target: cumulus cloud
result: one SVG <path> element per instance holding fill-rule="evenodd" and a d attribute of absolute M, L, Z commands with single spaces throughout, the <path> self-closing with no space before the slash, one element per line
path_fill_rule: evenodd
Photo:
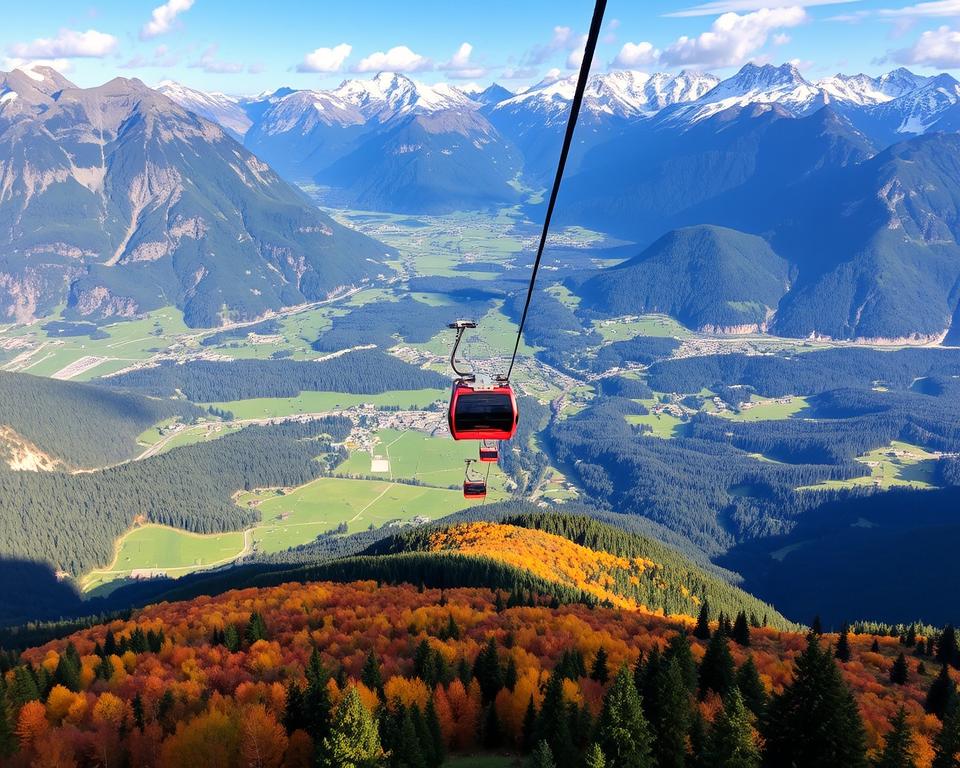
<path fill-rule="evenodd" d="M 661 61 L 669 66 L 692 66 L 713 67 L 736 66 L 744 63 L 767 42 L 768 37 L 776 30 L 800 25 L 809 18 L 802 7 L 795 5 L 790 7 L 768 8 L 741 15 L 733 12 L 725 13 L 714 21 L 710 30 L 695 37 L 682 36 L 662 52 Z"/>
<path fill-rule="evenodd" d="M 447 72 L 450 78 L 467 80 L 484 77 L 487 72 L 486 68 L 471 61 L 473 46 L 467 42 L 463 42 L 450 60 L 439 65 L 438 69 Z"/>
<path fill-rule="evenodd" d="M 168 0 L 167 2 L 153 9 L 150 21 L 143 26 L 140 32 L 141 39 L 149 39 L 169 32 L 172 28 L 177 16 L 191 8 L 196 0 Z"/>
<path fill-rule="evenodd" d="M 340 71 L 345 61 L 352 51 L 352 46 L 344 42 L 334 47 L 320 47 L 305 55 L 304 59 L 296 66 L 297 72 L 320 72 L 331 73 Z"/>
<path fill-rule="evenodd" d="M 570 54 L 576 53 L 577 49 L 581 49 L 580 57 L 582 58 L 582 48 L 586 35 L 577 35 L 569 26 L 555 26 L 551 40 L 548 44 L 534 46 L 525 57 L 528 64 L 535 65 L 540 65 L 556 54 L 563 52 Z M 567 65 L 570 66 L 570 56 Z"/>
<path fill-rule="evenodd" d="M 577 37 L 573 47 L 566 61 L 566 66 L 570 69 L 578 69 L 582 63 L 588 36 L 584 34 Z"/>
<path fill-rule="evenodd" d="M 612 67 L 625 68 L 630 69 L 655 64 L 658 60 L 660 56 L 660 51 L 653 46 L 650 42 L 643 42 L 637 43 L 627 42 L 623 46 L 611 65 Z"/>
<path fill-rule="evenodd" d="M 416 53 L 406 46 L 402 45 L 391 48 L 387 52 L 377 51 L 362 59 L 354 70 L 358 72 L 382 71 L 399 72 L 416 72 L 431 69 L 433 65 L 429 59 Z"/>
<path fill-rule="evenodd" d="M 197 68 L 209 73 L 220 74 L 235 74 L 244 71 L 244 64 L 237 62 L 231 62 L 217 59 L 218 45 L 213 44 L 206 49 L 198 60 L 191 62 L 188 66 L 191 68 Z"/>
<path fill-rule="evenodd" d="M 891 57 L 899 63 L 934 67 L 942 69 L 960 67 L 960 32 L 947 26 L 942 26 L 937 29 L 923 32 L 912 47 L 893 52 Z"/>
<path fill-rule="evenodd" d="M 736 13 L 790 7 L 812 7 L 855 3 L 861 0 L 715 0 L 665 14 L 666 17 L 687 17 L 710 16 L 732 12 Z"/>
<path fill-rule="evenodd" d="M 117 39 L 112 35 L 91 29 L 83 32 L 62 28 L 54 38 L 38 38 L 30 42 L 12 44 L 10 48 L 11 55 L 18 58 L 28 59 L 41 58 L 47 59 L 60 58 L 103 57 L 113 52 L 117 45 Z"/>

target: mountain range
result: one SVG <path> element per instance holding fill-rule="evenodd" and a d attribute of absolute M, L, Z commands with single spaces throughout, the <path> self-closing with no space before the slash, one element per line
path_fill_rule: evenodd
<path fill-rule="evenodd" d="M 317 300 L 388 270 L 380 263 L 386 249 L 375 241 L 337 224 L 217 125 L 135 80 L 118 78 L 96 88 L 79 88 L 52 69 L 43 67 L 0 74 L 0 313 L 12 320 L 26 322 L 65 305 L 65 317 L 127 317 L 174 303 L 182 308 L 189 325 L 212 326 L 228 320 L 254 318 L 287 305 Z"/>

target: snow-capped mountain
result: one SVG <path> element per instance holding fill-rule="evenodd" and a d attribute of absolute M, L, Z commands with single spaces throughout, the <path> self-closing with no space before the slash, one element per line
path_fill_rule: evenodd
<path fill-rule="evenodd" d="M 880 91 L 892 98 L 896 98 L 916 89 L 932 78 L 918 75 L 902 67 L 882 75 L 875 80 Z"/>
<path fill-rule="evenodd" d="M 694 101 L 715 87 L 719 81 L 714 75 L 684 71 L 676 75 L 661 73 L 651 75 L 642 72 L 624 70 L 590 76 L 584 96 L 583 113 L 596 121 L 611 118 L 631 118 L 651 115 L 668 106 Z M 561 79 L 542 81 L 524 92 L 496 104 L 493 110 L 506 114 L 522 112 L 538 113 L 549 122 L 565 123 L 576 85 L 576 75 Z"/>
<path fill-rule="evenodd" d="M 383 72 L 378 74 L 371 80 L 347 80 L 330 93 L 334 96 L 354 107 L 368 120 L 383 123 L 396 117 L 408 114 L 426 114 L 449 110 L 474 111 L 480 106 L 466 94 L 455 87 L 444 83 L 431 86 L 416 82 L 401 74 Z"/>
<path fill-rule="evenodd" d="M 860 106 L 865 106 L 879 104 L 890 100 L 895 97 L 886 91 L 881 85 L 878 80 L 861 73 L 850 77 L 839 73 L 834 76 L 820 79 L 814 84 L 826 93 L 828 102 L 838 102 Z"/>
<path fill-rule="evenodd" d="M 945 113 L 960 102 L 960 82 L 948 74 L 941 74 L 927 79 L 918 87 L 884 104 L 869 110 L 870 118 L 883 124 L 898 134 L 922 134 L 935 125 Z"/>
<path fill-rule="evenodd" d="M 182 107 L 218 124 L 240 139 L 252 125 L 252 121 L 236 98 L 217 92 L 210 93 L 190 88 L 179 83 L 167 80 L 158 84 L 156 90 L 163 94 Z"/>

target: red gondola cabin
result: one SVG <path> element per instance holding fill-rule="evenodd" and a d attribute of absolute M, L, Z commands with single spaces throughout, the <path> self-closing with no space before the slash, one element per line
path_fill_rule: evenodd
<path fill-rule="evenodd" d="M 463 489 L 464 498 L 469 499 L 485 499 L 486 495 L 486 482 L 482 481 L 470 481 L 468 480 L 464 482 Z"/>
<path fill-rule="evenodd" d="M 455 440 L 509 440 L 515 433 L 518 421 L 518 410 L 514 392 L 508 383 L 497 382 L 489 386 L 480 386 L 462 379 L 454 381 L 448 414 L 448 421 L 451 434 Z"/>
<path fill-rule="evenodd" d="M 479 461 L 486 463 L 494 463 L 498 461 L 498 448 L 496 443 L 488 444 L 486 442 L 482 442 L 479 448 Z"/>

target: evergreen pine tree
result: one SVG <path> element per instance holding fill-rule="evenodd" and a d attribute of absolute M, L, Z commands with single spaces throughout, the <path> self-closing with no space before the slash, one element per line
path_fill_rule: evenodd
<path fill-rule="evenodd" d="M 585 768 L 606 768 L 606 760 L 602 750 L 598 744 L 594 742 L 587 748 L 584 759 Z"/>
<path fill-rule="evenodd" d="M 245 638 L 248 644 L 252 644 L 260 640 L 267 639 L 267 628 L 263 616 L 258 612 L 253 612 L 250 617 L 245 632 Z"/>
<path fill-rule="evenodd" d="M 428 699 L 424 718 L 425 724 L 431 746 L 430 751 L 431 760 L 430 768 L 437 768 L 445 762 L 446 754 L 446 747 L 440 723 L 435 707 L 433 695 Z"/>
<path fill-rule="evenodd" d="M 553 753 L 549 745 L 546 741 L 541 740 L 533 752 L 529 761 L 530 768 L 555 768 L 556 765 L 553 758 Z"/>
<path fill-rule="evenodd" d="M 821 650 L 817 636 L 811 633 L 806 650 L 797 658 L 793 680 L 769 705 L 763 728 L 765 740 L 765 764 L 770 768 L 793 766 L 842 766 L 846 768 L 863 768 L 866 764 L 865 732 L 855 700 L 847 687 L 831 654 Z"/>
<path fill-rule="evenodd" d="M 670 639 L 664 655 L 667 660 L 675 662 L 680 670 L 685 685 L 690 693 L 694 693 L 697 689 L 698 681 L 698 673 L 697 668 L 686 632 L 682 630 Z"/>
<path fill-rule="evenodd" d="M 504 674 L 504 687 L 512 692 L 516 686 L 518 678 L 516 663 L 512 655 L 507 658 L 508 660 Z"/>
<path fill-rule="evenodd" d="M 141 732 L 145 725 L 145 714 L 142 699 L 139 691 L 134 697 L 131 705 L 134 724 Z"/>
<path fill-rule="evenodd" d="M 305 715 L 304 696 L 301 688 L 296 681 L 290 681 L 286 689 L 286 700 L 283 719 L 282 723 L 288 734 L 299 729 L 307 730 L 307 723 Z"/>
<path fill-rule="evenodd" d="M 602 645 L 598 650 L 590 671 L 590 678 L 605 685 L 609 679 L 609 674 L 607 660 L 607 654 Z"/>
<path fill-rule="evenodd" d="M 960 666 L 960 649 L 958 649 L 958 641 L 956 631 L 952 624 L 948 624 L 944 629 L 937 642 L 936 651 L 936 659 L 942 664 L 947 664 L 955 667 Z"/>
<path fill-rule="evenodd" d="M 874 637 L 871 646 L 871 652 L 878 653 L 880 652 L 880 647 L 879 642 L 877 637 Z"/>
<path fill-rule="evenodd" d="M 306 688 L 303 694 L 302 706 L 303 728 L 314 740 L 315 744 L 321 744 L 329 734 L 332 716 L 332 703 L 328 686 L 330 674 L 323 664 L 318 650 L 313 648 L 305 673 L 307 682 Z"/>
<path fill-rule="evenodd" d="M 8 706 L 6 696 L 6 692 L 0 686 L 0 759 L 8 757 L 13 754 L 17 747 L 17 739 L 8 714 Z"/>
<path fill-rule="evenodd" d="M 750 645 L 750 630 L 746 614 L 742 609 L 737 614 L 732 631 L 732 637 L 735 642 L 742 646 L 747 647 Z"/>
<path fill-rule="evenodd" d="M 690 753 L 688 762 L 689 768 L 712 768 L 706 763 L 708 735 L 707 726 L 699 705 L 693 708 L 693 716 L 690 727 L 689 734 Z"/>
<path fill-rule="evenodd" d="M 492 702 L 503 685 L 503 672 L 495 638 L 491 634 L 486 645 L 478 654 L 474 664 L 472 673 L 480 685 L 484 703 Z"/>
<path fill-rule="evenodd" d="M 904 643 L 907 647 L 912 647 L 916 646 L 917 642 L 917 631 L 916 624 L 911 624 L 907 631 L 905 636 Z"/>
<path fill-rule="evenodd" d="M 735 672 L 734 663 L 729 649 L 727 637 L 718 631 L 711 638 L 707 646 L 699 671 L 699 689 L 700 697 L 704 698 L 709 690 L 713 690 L 724 698 L 734 684 Z"/>
<path fill-rule="evenodd" d="M 619 670 L 605 696 L 598 726 L 597 741 L 610 764 L 619 768 L 651 768 L 654 764 L 651 755 L 651 738 L 649 728 L 643 713 L 642 702 L 630 673 L 624 666 Z"/>
<path fill-rule="evenodd" d="M 958 707 L 956 697 L 951 702 L 948 709 L 943 718 L 943 725 L 935 741 L 935 755 L 932 764 L 932 768 L 956 768 L 960 763 L 960 707 Z"/>
<path fill-rule="evenodd" d="M 948 666 L 944 664 L 928 691 L 925 703 L 925 708 L 927 712 L 935 715 L 942 720 L 946 714 L 952 702 L 957 696 L 957 687 L 950 675 Z"/>
<path fill-rule="evenodd" d="M 356 689 L 350 686 L 345 693 L 335 713 L 329 735 L 321 744 L 322 765 L 326 768 L 374 768 L 382 764 L 383 753 L 380 742 L 377 724 L 364 706 Z"/>
<path fill-rule="evenodd" d="M 710 638 L 711 634 L 709 623 L 709 603 L 704 599 L 699 612 L 697 622 L 693 633 L 696 638 L 706 640 Z"/>
<path fill-rule="evenodd" d="M 103 646 L 103 654 L 106 656 L 117 654 L 118 649 L 115 637 L 112 630 L 108 629 L 105 638 Z"/>
<path fill-rule="evenodd" d="M 410 708 L 404 708 L 403 713 L 396 736 L 391 754 L 391 765 L 397 768 L 426 768 L 426 762 L 423 756 Z"/>
<path fill-rule="evenodd" d="M 492 703 L 486 707 L 486 711 L 482 728 L 482 742 L 484 747 L 488 749 L 495 749 L 501 746 L 502 738 L 502 733 L 496 708 Z"/>
<path fill-rule="evenodd" d="M 459 640 L 461 636 L 460 630 L 452 614 L 449 614 L 448 623 L 446 628 L 442 635 L 441 639 L 448 639 Z"/>
<path fill-rule="evenodd" d="M 235 653 L 240 650 L 240 638 L 236 627 L 232 625 L 228 625 L 224 630 L 224 644 L 229 651 Z"/>
<path fill-rule="evenodd" d="M 384 683 L 379 659 L 375 651 L 371 647 L 361 672 L 361 682 L 369 689 L 377 692 L 383 699 L 383 687 Z"/>
<path fill-rule="evenodd" d="M 531 694 L 522 725 L 522 735 L 523 741 L 522 746 L 525 751 L 531 751 L 535 742 L 538 717 L 536 708 L 533 696 Z"/>
<path fill-rule="evenodd" d="M 902 651 L 898 656 L 893 665 L 890 672 L 890 680 L 892 684 L 903 685 L 908 681 L 909 670 L 905 656 Z"/>
<path fill-rule="evenodd" d="M 822 623 L 819 615 L 816 615 L 813 620 L 811 627 L 811 633 L 816 636 L 821 636 L 823 633 L 822 627 Z"/>
<path fill-rule="evenodd" d="M 764 715 L 769 699 L 752 656 L 749 656 L 736 672 L 736 685 L 740 692 L 745 705 L 758 719 Z"/>
<path fill-rule="evenodd" d="M 835 651 L 835 657 L 842 662 L 849 662 L 851 657 L 848 633 L 848 627 L 845 622 L 842 627 Z"/>
<path fill-rule="evenodd" d="M 547 683 L 542 704 L 536 720 L 535 742 L 546 742 L 561 766 L 569 765 L 575 751 L 573 738 L 570 729 L 570 722 L 566 704 L 563 697 L 563 677 L 555 668 Z"/>
<path fill-rule="evenodd" d="M 705 764 L 718 768 L 760 768 L 760 753 L 755 740 L 751 723 L 751 716 L 738 689 L 734 687 L 726 697 L 723 708 L 716 718 L 711 728 L 707 739 Z"/>
<path fill-rule="evenodd" d="M 658 768 L 684 768 L 686 760 L 687 739 L 691 718 L 691 697 L 676 659 L 666 657 L 653 673 L 653 679 L 647 683 L 651 693 L 644 695 L 643 703 L 654 739 L 652 751 Z"/>
<path fill-rule="evenodd" d="M 63 685 L 71 691 L 76 692 L 81 691 L 80 678 L 80 668 L 79 657 L 75 663 L 72 658 L 66 654 L 60 657 L 54 673 L 54 684 Z"/>
<path fill-rule="evenodd" d="M 910 728 L 907 723 L 905 709 L 901 706 L 897 712 L 890 720 L 891 728 L 885 739 L 883 749 L 875 762 L 876 768 L 916 768 L 913 750 L 913 736 Z"/>

